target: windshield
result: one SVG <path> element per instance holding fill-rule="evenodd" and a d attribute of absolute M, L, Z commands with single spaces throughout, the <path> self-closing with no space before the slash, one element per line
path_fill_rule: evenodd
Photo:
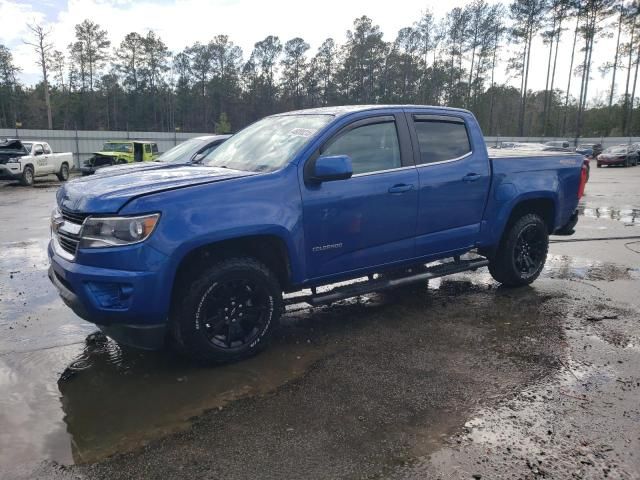
<path fill-rule="evenodd" d="M 318 130 L 326 125 L 333 119 L 332 115 L 299 114 L 267 117 L 247 127 L 232 137 L 204 158 L 203 164 L 212 167 L 223 167 L 238 170 L 261 172 L 271 172 L 283 167 Z"/>
<path fill-rule="evenodd" d="M 194 138 L 179 144 L 173 147 L 158 157 L 155 161 L 167 163 L 181 161 L 189 161 L 194 152 L 205 146 L 208 140 Z"/>
<path fill-rule="evenodd" d="M 626 146 L 613 146 L 615 147 L 610 147 L 605 150 L 604 153 L 611 154 L 624 154 L 628 151 Z"/>
<path fill-rule="evenodd" d="M 22 144 L 27 152 L 30 153 L 31 153 L 31 151 L 33 143 L 29 142 L 22 142 Z"/>
<path fill-rule="evenodd" d="M 132 143 L 122 143 L 108 142 L 103 145 L 103 151 L 108 152 L 115 152 L 132 153 Z"/>

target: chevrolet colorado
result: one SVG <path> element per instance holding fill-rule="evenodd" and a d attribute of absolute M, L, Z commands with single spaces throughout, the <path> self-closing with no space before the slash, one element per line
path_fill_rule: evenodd
<path fill-rule="evenodd" d="M 498 151 L 489 156 L 477 119 L 467 110 L 423 106 L 351 106 L 313 109 L 273 115 L 256 122 L 230 138 L 198 164 L 99 178 L 80 178 L 63 185 L 57 193 L 57 206 L 52 214 L 49 276 L 67 305 L 118 342 L 142 348 L 160 348 L 169 338 L 191 357 L 206 362 L 234 361 L 264 349 L 286 304 L 304 302 L 317 305 L 360 294 L 486 266 L 497 281 L 511 287 L 533 282 L 544 267 L 550 233 L 570 233 L 577 220 L 576 209 L 586 181 L 583 156 L 569 153 Z M 320 292 L 316 288 L 355 278 L 364 280 Z M 283 294 L 306 290 L 311 292 L 286 299 Z M 476 255 L 460 257 L 473 250 Z"/>

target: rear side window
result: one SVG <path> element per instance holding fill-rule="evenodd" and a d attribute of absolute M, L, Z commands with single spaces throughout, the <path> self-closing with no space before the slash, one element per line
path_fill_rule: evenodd
<path fill-rule="evenodd" d="M 47 143 L 43 143 L 43 149 L 45 154 L 51 154 L 52 152 L 51 148 L 50 147 Z"/>
<path fill-rule="evenodd" d="M 414 123 L 420 150 L 420 164 L 426 164 L 455 159 L 465 155 L 471 151 L 468 135 L 465 125 L 461 122 L 437 120 L 424 120 L 416 119 Z"/>
<path fill-rule="evenodd" d="M 156 143 L 153 143 L 152 146 L 152 153 L 158 153 L 158 147 Z"/>
<path fill-rule="evenodd" d="M 397 168 L 401 167 L 401 158 L 398 137 L 394 120 L 382 123 L 370 124 L 355 128 L 340 135 L 322 151 L 322 156 L 341 155 L 347 155 L 352 159 L 353 174 L 359 174 Z"/>

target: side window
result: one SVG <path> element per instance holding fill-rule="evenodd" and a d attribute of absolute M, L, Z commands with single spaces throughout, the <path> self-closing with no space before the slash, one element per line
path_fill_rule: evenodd
<path fill-rule="evenodd" d="M 34 155 L 42 155 L 44 152 L 43 148 L 41 144 L 35 144 L 33 148 L 34 150 Z"/>
<path fill-rule="evenodd" d="M 145 152 L 147 153 L 151 153 L 151 145 L 149 144 L 144 144 Z"/>
<path fill-rule="evenodd" d="M 158 152 L 158 147 L 156 143 L 154 143 L 151 145 L 152 151 L 152 153 L 157 154 Z"/>
<path fill-rule="evenodd" d="M 460 122 L 451 122 L 440 120 L 422 120 L 416 119 L 414 123 L 420 150 L 420 164 L 425 164 L 459 158 L 471 151 L 470 143 L 465 125 Z"/>
<path fill-rule="evenodd" d="M 45 154 L 51 154 L 52 152 L 51 148 L 50 147 L 47 143 L 43 143 L 43 149 Z"/>
<path fill-rule="evenodd" d="M 348 155 L 352 161 L 354 175 L 396 168 L 401 167 L 401 158 L 397 131 L 394 121 L 386 121 L 388 122 L 365 125 L 353 129 L 341 134 L 322 151 L 322 156 L 339 155 Z"/>

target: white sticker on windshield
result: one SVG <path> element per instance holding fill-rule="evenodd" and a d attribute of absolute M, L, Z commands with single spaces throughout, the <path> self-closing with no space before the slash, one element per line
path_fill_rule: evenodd
<path fill-rule="evenodd" d="M 294 136 L 299 136 L 307 138 L 308 137 L 312 136 L 315 131 L 316 130 L 304 128 L 295 128 L 289 133 Z"/>

